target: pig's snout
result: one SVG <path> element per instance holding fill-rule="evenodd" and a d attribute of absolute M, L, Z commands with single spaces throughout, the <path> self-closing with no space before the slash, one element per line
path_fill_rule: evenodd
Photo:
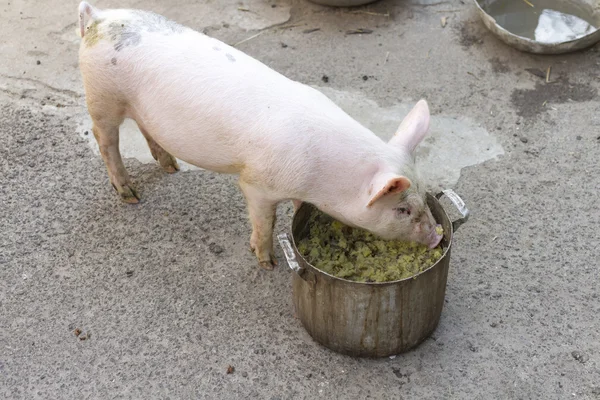
<path fill-rule="evenodd" d="M 426 209 L 423 216 L 416 221 L 418 221 L 414 229 L 417 234 L 418 239 L 416 240 L 420 243 L 426 245 L 431 249 L 432 249 L 439 245 L 443 237 L 443 230 L 440 224 L 437 224 L 429 209 Z"/>
<path fill-rule="evenodd" d="M 439 225 L 434 226 L 429 235 L 428 236 L 427 244 L 430 249 L 432 249 L 439 245 L 443 237 L 443 232 L 442 234 L 438 233 L 438 227 L 441 232 L 441 225 L 437 224 Z"/>

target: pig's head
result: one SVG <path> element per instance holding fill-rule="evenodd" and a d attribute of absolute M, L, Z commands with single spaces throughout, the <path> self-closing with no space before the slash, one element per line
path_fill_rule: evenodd
<path fill-rule="evenodd" d="M 402 122 L 397 131 L 387 145 L 393 148 L 391 160 L 384 160 L 368 186 L 368 201 L 361 221 L 366 229 L 384 238 L 419 242 L 427 245 L 432 248 L 438 245 L 442 238 L 436 231 L 436 223 L 427 204 L 425 190 L 420 186 L 415 164 L 414 150 L 427 134 L 430 116 L 427 102 L 420 100 Z"/>

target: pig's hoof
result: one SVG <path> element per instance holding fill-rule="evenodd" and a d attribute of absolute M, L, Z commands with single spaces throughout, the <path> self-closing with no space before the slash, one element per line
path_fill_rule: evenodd
<path fill-rule="evenodd" d="M 178 171 L 179 171 L 179 167 L 171 166 L 168 166 L 164 167 L 165 172 L 172 174 Z"/>
<path fill-rule="evenodd" d="M 122 200 L 126 203 L 132 204 L 136 204 L 139 203 L 140 197 L 136 191 L 136 190 L 131 187 L 127 185 L 122 186 L 122 191 L 119 191 L 119 194 Z"/>
<path fill-rule="evenodd" d="M 180 170 L 180 168 L 175 158 L 167 153 L 166 152 L 164 157 L 161 157 L 159 161 L 162 167 L 167 173 L 172 174 Z"/>
<path fill-rule="evenodd" d="M 265 261 L 259 262 L 259 266 L 263 269 L 266 270 L 273 270 L 276 264 L 276 262 L 271 260 L 267 261 Z"/>

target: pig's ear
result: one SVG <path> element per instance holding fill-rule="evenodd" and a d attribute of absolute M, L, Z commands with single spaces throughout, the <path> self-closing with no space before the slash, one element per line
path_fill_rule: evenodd
<path fill-rule="evenodd" d="M 389 141 L 390 145 L 398 148 L 407 150 L 408 152 L 413 153 L 418 144 L 421 142 L 428 132 L 430 119 L 430 115 L 428 106 L 426 100 L 420 100 L 404 119 L 393 137 Z"/>
<path fill-rule="evenodd" d="M 374 178 L 369 190 L 370 200 L 366 207 L 370 207 L 377 201 L 392 194 L 400 193 L 408 189 L 412 185 L 409 179 L 405 177 L 392 174 L 379 174 Z"/>

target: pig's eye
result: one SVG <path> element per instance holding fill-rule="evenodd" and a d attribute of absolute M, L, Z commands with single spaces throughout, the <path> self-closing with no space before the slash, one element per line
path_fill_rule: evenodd
<path fill-rule="evenodd" d="M 410 209 L 409 209 L 405 207 L 398 207 L 394 209 L 399 213 L 397 214 L 409 215 L 411 214 Z"/>

